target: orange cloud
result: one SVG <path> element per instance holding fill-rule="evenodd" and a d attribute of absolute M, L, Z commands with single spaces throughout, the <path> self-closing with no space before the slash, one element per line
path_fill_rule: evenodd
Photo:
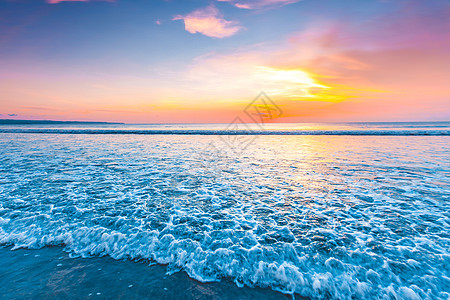
<path fill-rule="evenodd" d="M 381 18 L 370 27 L 362 32 L 346 23 L 313 24 L 306 30 L 296 34 L 275 49 L 269 50 L 262 45 L 235 53 L 221 54 L 213 53 L 198 59 L 190 71 L 189 75 L 193 82 L 201 82 L 204 89 L 212 90 L 231 99 L 248 99 L 262 89 L 282 107 L 287 121 L 379 121 L 444 120 L 450 117 L 449 101 L 450 97 L 450 49 L 450 42 L 446 37 L 450 29 L 450 23 L 441 22 L 450 11 L 446 10 L 430 15 L 422 11 L 419 6 L 407 6 L 395 19 L 390 16 Z"/>
<path fill-rule="evenodd" d="M 409 7 L 409 14 L 403 11 L 400 17 L 373 20 L 371 27 L 365 27 L 363 31 L 344 23 L 311 24 L 308 29 L 293 35 L 283 43 L 259 44 L 236 51 L 217 53 L 208 53 L 197 58 L 186 66 L 176 68 L 164 67 L 156 73 L 137 76 L 122 71 L 105 75 L 77 76 L 75 72 L 68 72 L 63 66 L 55 70 L 31 70 L 29 66 L 24 66 L 22 71 L 17 69 L 18 64 L 2 62 L 5 68 L 0 69 L 0 90 L 0 102 L 4 113 L 11 112 L 45 118 L 81 119 L 144 122 L 230 122 L 259 92 L 263 91 L 282 108 L 283 117 L 276 122 L 331 121 L 422 121 L 445 120 L 450 118 L 450 43 L 446 38 L 450 29 L 450 22 L 441 22 L 449 11 L 431 14 L 421 12 L 420 8 Z M 54 108 L 58 111 L 49 111 L 47 107 Z"/>
<path fill-rule="evenodd" d="M 274 53 L 270 52 L 248 50 L 229 54 L 223 54 L 211 53 L 198 58 L 182 76 L 186 82 L 189 82 L 188 89 L 191 89 L 202 95 L 208 95 L 212 98 L 220 97 L 227 103 L 233 102 L 242 105 L 261 91 L 264 91 L 272 97 L 276 97 L 278 100 L 282 99 L 310 101 L 332 101 L 336 100 L 328 97 L 317 98 L 315 96 L 330 88 L 314 79 L 314 75 L 301 69 L 289 69 L 279 68 L 270 64 L 268 58 L 273 57 Z"/>
<path fill-rule="evenodd" d="M 229 21 L 224 19 L 222 15 L 216 7 L 212 5 L 209 6 L 192 12 L 184 16 L 180 15 L 174 17 L 173 20 L 184 20 L 185 26 L 185 30 L 193 34 L 196 33 L 200 33 L 207 36 L 217 38 L 223 38 L 231 36 L 235 34 L 244 28 L 236 21 Z"/>
<path fill-rule="evenodd" d="M 394 41 L 386 41 L 387 37 L 383 35 L 378 37 L 365 30 L 363 37 L 343 26 L 321 25 L 319 30 L 313 29 L 290 38 L 289 46 L 270 55 L 268 64 L 281 69 L 301 69 L 318 75 L 317 79 L 325 85 L 332 87 L 326 92 L 341 96 L 345 101 L 331 103 L 327 106 L 308 107 L 306 111 L 304 105 L 287 104 L 291 107 L 283 110 L 291 113 L 292 117 L 304 115 L 301 120 L 333 120 L 377 121 L 400 120 L 427 120 L 432 121 L 449 119 L 450 113 L 449 107 L 450 87 L 445 83 L 450 81 L 450 45 L 444 37 L 447 31 L 442 27 L 435 29 L 434 20 L 417 16 L 408 20 L 409 26 L 397 26 L 393 23 L 379 22 L 384 26 L 391 28 L 389 37 Z M 310 116 L 304 116 L 307 111 Z M 371 36 L 370 40 L 365 36 Z"/>

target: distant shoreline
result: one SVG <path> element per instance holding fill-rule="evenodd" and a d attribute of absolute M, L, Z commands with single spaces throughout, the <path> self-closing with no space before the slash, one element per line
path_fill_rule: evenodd
<path fill-rule="evenodd" d="M 44 120 L 28 120 L 8 119 L 0 119 L 0 125 L 9 124 L 27 125 L 28 124 L 124 124 L 126 123 L 114 122 L 108 122 L 88 121 L 64 121 Z"/>

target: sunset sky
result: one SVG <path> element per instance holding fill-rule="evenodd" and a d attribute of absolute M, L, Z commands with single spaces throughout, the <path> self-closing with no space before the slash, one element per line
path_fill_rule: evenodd
<path fill-rule="evenodd" d="M 405 1 L 401 0 L 214 0 L 207 1 L 149 0 L 70 1 L 66 0 L 0 0 L 0 118 L 115 121 L 137 123 L 229 122 L 262 90 L 282 109 L 283 115 L 275 122 L 394 121 L 450 121 L 450 0 Z"/>

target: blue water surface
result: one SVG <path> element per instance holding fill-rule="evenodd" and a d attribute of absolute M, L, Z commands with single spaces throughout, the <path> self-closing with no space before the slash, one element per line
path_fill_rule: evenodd
<path fill-rule="evenodd" d="M 269 135 L 260 136 L 198 135 L 123 135 L 17 133 L 0 133 L 0 242 L 3 247 L 38 249 L 59 245 L 73 257 L 109 257 L 116 260 L 139 260 L 164 266 L 168 275 L 183 271 L 191 278 L 201 282 L 231 281 L 238 286 L 267 288 L 284 293 L 316 299 L 364 299 L 369 298 L 448 299 L 450 287 L 449 226 L 450 160 L 450 136 L 315 136 Z"/>

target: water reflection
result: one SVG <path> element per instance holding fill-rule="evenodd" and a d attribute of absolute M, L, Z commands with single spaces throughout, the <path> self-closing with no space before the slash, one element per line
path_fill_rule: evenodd
<path fill-rule="evenodd" d="M 413 292 L 422 297 L 443 298 L 442 288 L 445 284 L 446 257 L 449 244 L 447 239 L 449 174 L 450 166 L 448 137 L 261 136 L 241 153 L 229 150 L 216 136 L 122 136 L 2 134 L 0 142 L 0 186 L 3 199 L 0 214 L 0 241 L 19 247 L 41 247 L 46 245 L 65 244 L 68 251 L 77 255 L 108 255 L 114 258 L 139 258 L 169 265 L 168 270 L 184 270 L 194 279 L 211 282 L 226 277 L 241 285 L 268 287 L 290 293 L 295 292 L 305 296 L 322 295 L 336 295 L 349 298 L 363 284 L 362 296 L 388 295 L 390 286 L 399 293 L 406 287 L 416 286 Z"/>

